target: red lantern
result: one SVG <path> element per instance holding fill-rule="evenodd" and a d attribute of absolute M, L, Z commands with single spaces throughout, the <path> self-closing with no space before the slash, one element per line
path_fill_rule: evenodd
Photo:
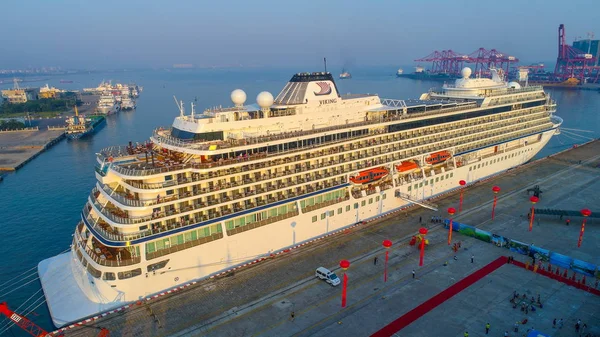
<path fill-rule="evenodd" d="M 419 231 L 420 235 L 421 234 L 420 253 L 420 259 L 419 266 L 422 266 L 423 264 L 424 257 L 425 241 L 425 236 L 428 232 L 427 228 L 420 228 Z"/>
<path fill-rule="evenodd" d="M 351 263 L 347 260 L 341 260 L 339 266 L 340 264 L 340 266 L 344 271 L 349 268 L 350 264 Z"/>
<path fill-rule="evenodd" d="M 496 186 L 493 186 L 492 190 L 494 194 L 493 206 L 492 211 L 492 220 L 494 220 L 495 214 L 495 209 L 497 202 L 497 195 L 500 191 L 500 187 Z"/>
<path fill-rule="evenodd" d="M 346 305 L 346 301 L 347 287 L 348 278 L 345 272 L 349 267 L 351 263 L 347 260 L 341 260 L 339 266 L 344 270 L 343 279 L 342 296 L 342 300 L 341 305 L 343 309 Z"/>
<path fill-rule="evenodd" d="M 389 257 L 389 250 L 388 250 L 392 245 L 392 241 L 385 239 L 382 243 L 383 246 L 386 250 L 385 260 L 384 267 L 384 282 L 387 282 L 387 265 Z"/>
<path fill-rule="evenodd" d="M 451 243 L 452 238 L 453 222 L 452 216 L 456 213 L 456 209 L 452 207 L 449 207 L 447 211 L 450 216 L 449 223 L 448 241 L 448 245 L 452 244 Z"/>
<path fill-rule="evenodd" d="M 530 218 L 529 231 L 532 231 L 532 229 L 534 218 L 534 206 L 539 200 L 539 198 L 535 196 L 531 196 L 533 197 L 530 197 L 530 201 L 532 204 L 531 213 Z"/>
<path fill-rule="evenodd" d="M 580 247 L 582 242 L 583 234 L 584 234 L 585 226 L 587 218 L 588 217 L 591 215 L 591 211 L 590 210 L 586 208 L 587 209 L 583 209 L 580 211 L 583 217 L 582 225 L 580 231 L 580 233 L 577 246 Z"/>
<path fill-rule="evenodd" d="M 460 190 L 459 210 L 460 213 L 462 210 L 463 198 L 464 186 L 466 185 L 466 181 L 464 180 L 460 180 L 459 183 L 461 187 Z"/>

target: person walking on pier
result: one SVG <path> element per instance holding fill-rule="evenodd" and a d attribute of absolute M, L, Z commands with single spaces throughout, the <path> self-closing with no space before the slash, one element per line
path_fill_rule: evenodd
<path fill-rule="evenodd" d="M 293 310 L 290 314 L 290 321 L 292 321 L 292 323 L 295 319 L 295 313 Z"/>
<path fill-rule="evenodd" d="M 553 328 L 556 328 L 557 321 L 555 317 L 553 320 Z"/>
<path fill-rule="evenodd" d="M 489 333 L 490 325 L 489 323 L 490 322 L 486 323 L 485 327 L 485 331 L 486 335 Z"/>
<path fill-rule="evenodd" d="M 471 263 L 474 263 L 474 254 L 472 254 L 471 259 Z"/>
<path fill-rule="evenodd" d="M 374 265 L 377 265 L 378 261 L 378 257 L 376 255 L 374 258 L 373 264 L 374 262 Z"/>
<path fill-rule="evenodd" d="M 420 216 L 419 218 L 419 222 L 421 225 L 422 221 L 422 216 Z"/>
<path fill-rule="evenodd" d="M 413 268 L 412 273 L 412 278 L 415 279 L 415 271 Z"/>

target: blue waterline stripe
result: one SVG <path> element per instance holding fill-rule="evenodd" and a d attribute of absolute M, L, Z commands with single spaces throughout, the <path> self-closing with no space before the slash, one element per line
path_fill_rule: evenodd
<path fill-rule="evenodd" d="M 207 225 L 252 213 L 284 204 L 290 203 L 319 194 L 346 187 L 351 184 L 347 183 L 338 186 L 310 193 L 309 194 L 262 206 L 252 209 L 232 214 L 211 220 L 179 228 L 162 233 L 144 237 L 130 241 L 130 245 L 141 243 L 167 236 L 198 228 Z M 107 240 L 96 231 L 90 225 L 85 218 L 82 210 L 81 215 L 82 219 L 86 226 L 100 242 L 106 245 L 118 247 L 122 247 L 127 246 L 127 242 Z M 532 133 L 524 136 L 512 138 L 506 141 L 496 143 L 456 154 L 455 156 L 466 154 L 486 148 L 506 143 L 556 129 L 556 126 L 542 131 Z M 391 212 L 394 210 L 391 210 L 376 216 L 380 216 Z M 453 190 L 452 189 L 439 193 L 439 194 L 448 192 Z M 483 177 L 477 180 L 485 179 Z M 414 203 L 408 203 L 411 205 Z"/>

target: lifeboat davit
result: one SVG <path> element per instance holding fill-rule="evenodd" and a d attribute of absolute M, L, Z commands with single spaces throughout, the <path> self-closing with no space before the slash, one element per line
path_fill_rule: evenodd
<path fill-rule="evenodd" d="M 380 168 L 375 168 L 359 172 L 359 174 L 349 178 L 352 183 L 361 185 L 375 182 L 384 178 L 390 173 L 386 168 L 378 167 Z"/>
<path fill-rule="evenodd" d="M 419 165 L 414 161 L 404 161 L 400 164 L 395 166 L 397 171 L 399 173 L 411 171 L 417 169 L 419 169 Z"/>
<path fill-rule="evenodd" d="M 443 162 L 451 158 L 451 156 L 450 152 L 446 151 L 441 151 L 433 153 L 425 159 L 426 163 L 430 165 L 438 164 Z"/>

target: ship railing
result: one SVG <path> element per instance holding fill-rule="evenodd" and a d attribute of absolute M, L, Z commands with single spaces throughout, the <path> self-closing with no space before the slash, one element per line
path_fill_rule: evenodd
<path fill-rule="evenodd" d="M 87 246 L 83 246 L 84 250 L 91 259 L 100 265 L 104 266 L 113 267 L 127 266 L 137 264 L 141 262 L 141 257 L 133 257 L 129 259 L 118 259 L 112 260 L 105 257 L 100 256 L 93 250 Z"/>
<path fill-rule="evenodd" d="M 107 185 L 102 184 L 98 182 L 96 190 L 99 187 L 112 198 L 123 205 L 135 207 L 142 207 L 150 205 L 150 201 L 146 202 L 143 200 L 141 200 L 130 198 L 115 190 L 111 188 Z"/>
<path fill-rule="evenodd" d="M 190 163 L 153 169 L 143 169 L 127 168 L 117 165 L 111 165 L 111 169 L 112 169 L 126 176 L 143 176 L 186 169 L 190 168 L 203 169 L 229 165 L 237 163 L 251 161 L 267 157 L 267 154 L 255 154 L 248 157 L 239 158 L 206 163 Z M 432 111 L 419 113 L 411 113 L 404 116 L 408 117 L 391 118 L 393 119 L 414 118 L 438 113 L 441 110 L 436 110 Z M 463 110 L 463 109 L 478 106 L 475 102 L 471 105 L 442 109 L 444 111 L 448 111 Z M 281 151 L 268 154 L 271 155 L 279 155 L 282 153 L 291 153 L 295 151 L 302 151 L 307 149 L 305 147 L 300 149 Z M 362 137 L 366 137 L 372 134 L 360 136 Z M 344 139 L 346 142 L 348 139 Z M 328 143 L 329 145 L 333 143 Z"/>

